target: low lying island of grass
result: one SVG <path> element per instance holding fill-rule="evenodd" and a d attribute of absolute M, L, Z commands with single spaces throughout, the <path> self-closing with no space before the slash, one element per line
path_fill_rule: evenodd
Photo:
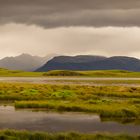
<path fill-rule="evenodd" d="M 4 131 L 0 131 L 0 140 L 140 140 L 140 136 L 131 136 L 123 134 L 118 135 L 108 134 L 88 134 L 72 133 L 58 133 L 54 134 L 42 132 L 33 132 L 23 131 L 7 130 L 2 130 Z"/>
<path fill-rule="evenodd" d="M 134 77 L 132 78 L 136 77 L 136 78 L 140 77 L 140 72 L 135 72 L 123 70 L 94 70 L 84 71 L 80 71 L 64 70 L 53 70 L 51 71 L 45 72 L 44 71 L 43 76 L 70 76 L 85 77 L 124 77 L 128 78 L 129 77 Z"/>
<path fill-rule="evenodd" d="M 85 102 L 83 101 L 57 101 L 51 100 L 49 101 L 18 101 L 15 103 L 15 107 L 18 108 L 36 108 L 40 109 L 38 108 L 43 109 L 43 108 L 48 110 L 63 111 L 61 112 L 65 111 L 70 112 L 68 111 L 75 112 L 81 112 L 94 113 L 100 115 L 101 118 L 103 119 L 107 118 L 114 119 L 124 119 L 122 118 L 128 119 L 126 118 L 133 119 L 140 119 L 140 113 L 139 106 L 133 105 L 129 103 L 122 103 L 120 102 L 116 103 L 110 102 L 109 104 L 108 100 L 96 100 L 98 101 L 93 100 Z"/>

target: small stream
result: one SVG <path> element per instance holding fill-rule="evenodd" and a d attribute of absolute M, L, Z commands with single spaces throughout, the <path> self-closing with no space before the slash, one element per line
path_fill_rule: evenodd
<path fill-rule="evenodd" d="M 104 132 L 119 133 L 140 134 L 140 125 L 130 124 L 122 124 L 115 122 L 101 122 L 100 117 L 96 115 L 91 114 L 73 113 L 55 113 L 42 111 L 36 112 L 31 111 L 33 110 L 17 110 L 12 106 L 2 106 L 1 104 L 0 109 L 0 129 L 12 129 L 23 130 L 40 131 L 55 132 L 59 132 L 74 131 L 84 133 L 94 133 L 98 132 L 100 133 Z"/>

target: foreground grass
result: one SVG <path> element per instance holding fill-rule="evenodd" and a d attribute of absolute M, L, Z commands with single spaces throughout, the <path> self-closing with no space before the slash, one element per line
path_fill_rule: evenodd
<path fill-rule="evenodd" d="M 60 133 L 52 134 L 40 132 L 34 132 L 22 131 L 6 130 L 2 130 L 4 131 L 0 131 L 0 140 L 140 140 L 140 136 L 131 136 L 123 134 L 121 135 L 104 134 L 87 134 L 71 133 Z"/>
<path fill-rule="evenodd" d="M 110 101 L 129 101 L 131 98 L 131 101 L 140 99 L 140 87 L 133 87 L 113 86 L 95 86 L 71 85 L 53 85 L 41 84 L 21 83 L 0 83 L 0 100 L 8 100 L 12 101 L 19 100 L 73 100 L 71 101 L 77 100 L 75 101 L 80 100 L 84 101 L 93 100 L 107 99 Z"/>
<path fill-rule="evenodd" d="M 105 86 L 101 87 L 97 86 L 91 86 L 61 85 L 56 85 L 36 84 L 14 83 L 0 83 L 0 101 L 15 101 L 15 107 L 18 108 L 42 108 L 51 110 L 62 111 L 73 111 L 86 112 L 99 114 L 102 118 L 125 118 L 140 119 L 140 87 L 127 87 L 119 86 L 121 87 L 113 86 Z"/>

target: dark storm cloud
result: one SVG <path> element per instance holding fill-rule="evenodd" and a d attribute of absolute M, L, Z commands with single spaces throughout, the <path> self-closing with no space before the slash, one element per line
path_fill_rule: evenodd
<path fill-rule="evenodd" d="M 52 8 L 60 8 L 65 7 L 65 9 L 84 8 L 104 9 L 112 9 L 119 8 L 124 9 L 139 8 L 140 6 L 140 1 L 138 0 L 0 0 L 1 6 L 15 6 L 20 5 L 25 6 L 29 5 L 30 6 L 46 6 Z"/>
<path fill-rule="evenodd" d="M 0 23 L 3 24 L 13 22 L 31 24 L 35 24 L 40 25 L 46 27 L 72 26 L 140 26 L 140 0 L 0 0 Z"/>

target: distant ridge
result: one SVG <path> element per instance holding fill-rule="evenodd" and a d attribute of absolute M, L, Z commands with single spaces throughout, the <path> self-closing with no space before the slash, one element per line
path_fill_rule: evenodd
<path fill-rule="evenodd" d="M 40 67 L 44 64 L 50 59 L 54 56 L 51 56 L 51 55 L 44 57 L 34 56 L 27 54 L 24 53 L 18 56 L 12 57 L 6 57 L 0 60 L 0 67 L 3 68 L 9 69 L 12 70 L 17 70 L 30 71 L 34 71 L 39 67 Z"/>
<path fill-rule="evenodd" d="M 120 56 L 109 57 L 89 55 L 80 55 L 76 56 L 61 56 L 55 57 L 49 61 L 44 65 L 35 71 L 41 71 L 43 72 L 53 70 L 113 70 L 118 69 L 122 70 L 135 71 L 140 71 L 140 60 L 132 57 Z"/>

